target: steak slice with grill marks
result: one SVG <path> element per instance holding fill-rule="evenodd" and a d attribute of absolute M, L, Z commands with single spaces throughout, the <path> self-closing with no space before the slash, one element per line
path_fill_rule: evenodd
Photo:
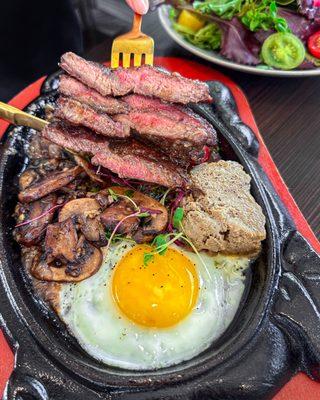
<path fill-rule="evenodd" d="M 104 112 L 111 115 L 121 113 L 126 113 L 129 107 L 126 103 L 118 99 L 111 97 L 106 97 L 75 79 L 67 75 L 62 75 L 60 78 L 59 92 L 64 95 L 75 99 L 82 103 L 90 106 L 99 112 Z"/>
<path fill-rule="evenodd" d="M 100 64 L 85 60 L 73 53 L 69 52 L 62 55 L 60 65 L 62 69 L 88 86 L 94 89 L 104 96 L 110 95 L 117 96 L 123 96 L 130 93 L 142 94 L 148 96 L 154 96 L 170 102 L 186 104 L 192 102 L 211 102 L 212 99 L 210 95 L 208 86 L 203 82 L 195 80 L 187 79 L 176 73 L 170 73 L 165 70 L 145 65 L 137 68 L 132 68 L 126 69 L 120 68 L 112 70 Z"/>
<path fill-rule="evenodd" d="M 41 133 L 44 138 L 58 145 L 67 149 L 72 150 L 76 152 L 83 152 L 93 154 L 103 150 L 108 144 L 108 140 L 104 136 L 96 135 L 91 131 L 85 128 L 73 126 L 60 121 L 58 122 L 53 122 L 48 125 L 43 129 Z"/>
<path fill-rule="evenodd" d="M 207 121 L 193 113 L 189 108 L 162 102 L 158 99 L 148 98 L 144 96 L 135 95 L 125 96 L 124 101 L 130 105 L 131 111 L 127 114 L 114 115 L 114 119 L 135 130 L 142 138 L 155 144 L 162 150 L 166 152 L 172 160 L 179 160 L 186 165 L 193 164 L 198 164 L 202 162 L 204 157 L 204 146 L 213 147 L 217 146 L 217 138 L 216 131 Z"/>
<path fill-rule="evenodd" d="M 163 154 L 133 139 L 122 141 L 110 141 L 103 137 L 99 137 L 89 130 L 82 128 L 71 127 L 63 123 L 55 123 L 50 124 L 43 129 L 42 135 L 47 139 L 59 145 L 67 148 L 76 152 L 87 152 L 94 156 L 91 161 L 95 165 L 100 165 L 112 171 L 122 177 L 140 180 L 154 183 L 168 187 L 183 187 L 188 185 L 188 178 L 183 168 L 172 162 Z"/>
<path fill-rule="evenodd" d="M 130 134 L 130 128 L 112 120 L 109 116 L 104 113 L 99 113 L 89 106 L 70 98 L 60 96 L 57 102 L 57 106 L 54 112 L 54 117 L 65 120 L 74 125 L 81 125 L 89 128 L 93 130 L 97 133 L 105 136 L 121 138 L 128 137 Z"/>
<path fill-rule="evenodd" d="M 139 124 L 149 125 L 150 129 L 159 124 L 164 136 L 173 138 L 174 139 L 181 139 L 189 141 L 195 144 L 205 144 L 209 146 L 217 145 L 217 137 L 216 132 L 212 126 L 204 119 L 197 115 L 187 107 L 163 102 L 161 100 L 139 95 L 130 95 L 123 98 L 126 103 L 130 106 L 130 120 L 135 121 L 139 121 Z M 145 113 L 146 119 L 144 123 L 142 117 L 138 117 L 139 112 Z M 161 123 L 160 117 L 163 117 L 163 122 Z M 154 116 L 152 119 L 152 113 Z"/>

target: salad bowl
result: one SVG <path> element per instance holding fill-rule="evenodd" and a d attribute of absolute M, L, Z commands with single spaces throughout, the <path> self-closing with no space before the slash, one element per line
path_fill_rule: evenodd
<path fill-rule="evenodd" d="M 259 75 L 279 77 L 301 77 L 320 76 L 320 68 L 308 69 L 292 70 L 266 69 L 261 66 L 246 65 L 231 61 L 221 55 L 218 51 L 210 50 L 206 50 L 196 46 L 189 42 L 179 33 L 174 29 L 172 21 L 169 14 L 171 6 L 167 5 L 163 5 L 158 10 L 159 18 L 163 27 L 169 36 L 178 44 L 191 53 L 201 58 L 223 67 L 248 73 Z"/>

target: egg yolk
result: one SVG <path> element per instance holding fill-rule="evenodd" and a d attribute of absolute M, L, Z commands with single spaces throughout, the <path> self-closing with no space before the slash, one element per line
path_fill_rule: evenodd
<path fill-rule="evenodd" d="M 184 255 L 180 252 L 169 247 L 164 255 L 155 254 L 152 260 L 146 265 L 144 265 L 144 254 L 153 250 L 149 245 L 139 245 L 126 253 L 117 265 L 114 272 L 112 284 L 113 298 L 124 315 L 134 322 L 143 326 L 162 328 L 173 326 L 187 316 L 195 305 L 198 296 L 199 284 L 198 278 L 194 264 Z"/>

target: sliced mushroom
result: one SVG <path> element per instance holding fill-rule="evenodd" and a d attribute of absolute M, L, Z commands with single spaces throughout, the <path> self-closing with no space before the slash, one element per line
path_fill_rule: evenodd
<path fill-rule="evenodd" d="M 59 222 L 65 221 L 69 218 L 71 218 L 78 224 L 79 228 L 84 235 L 86 239 L 94 243 L 95 246 L 102 247 L 107 244 L 107 239 L 105 234 L 105 230 L 103 226 L 100 222 L 99 216 L 101 212 L 101 207 L 97 200 L 90 198 L 82 198 L 69 201 L 61 210 L 59 214 Z"/>
<path fill-rule="evenodd" d="M 112 204 L 114 201 L 112 197 L 108 191 L 106 190 L 102 190 L 96 194 L 95 198 L 98 202 L 100 205 L 102 209 L 104 209 Z"/>
<path fill-rule="evenodd" d="M 93 242 L 94 245 L 98 247 L 103 247 L 107 245 L 108 241 L 105 230 L 101 222 L 99 217 L 91 218 L 88 216 L 81 215 L 78 219 L 79 228 L 85 237 L 88 241 Z"/>
<path fill-rule="evenodd" d="M 104 212 L 100 216 L 101 223 L 111 232 L 112 232 L 120 221 L 124 221 L 118 226 L 117 233 L 129 235 L 136 231 L 138 227 L 140 222 L 139 218 L 135 216 L 124 219 L 135 212 L 134 208 L 130 202 L 125 200 L 126 199 L 121 199 L 104 210 Z"/>
<path fill-rule="evenodd" d="M 70 201 L 66 204 L 63 207 L 60 211 L 58 219 L 60 223 L 61 222 L 69 218 L 74 218 L 82 215 L 87 216 L 93 217 L 99 215 L 101 211 L 101 208 L 99 204 L 96 199 L 90 198 L 82 198 L 76 199 Z"/>
<path fill-rule="evenodd" d="M 22 247 L 21 251 L 23 263 L 28 274 L 32 279 L 34 288 L 36 292 L 45 302 L 49 303 L 54 310 L 58 312 L 60 309 L 60 300 L 61 284 L 56 282 L 47 282 L 36 279 L 31 275 L 32 266 L 39 262 L 41 257 L 42 251 L 40 246 L 35 246 L 30 248 Z"/>
<path fill-rule="evenodd" d="M 54 212 L 49 212 L 57 203 L 57 197 L 54 193 L 30 204 L 18 204 L 16 209 L 17 223 L 26 223 L 23 225 L 15 228 L 14 233 L 15 240 L 21 244 L 29 247 L 39 243 L 44 236 L 47 225 L 53 220 Z"/>
<path fill-rule="evenodd" d="M 31 168 L 29 169 L 28 169 L 21 174 L 19 178 L 19 188 L 20 190 L 24 190 L 39 180 L 40 176 L 35 169 Z"/>
<path fill-rule="evenodd" d="M 128 188 L 122 187 L 112 187 L 111 189 L 117 194 L 125 195 L 130 192 L 131 198 L 143 212 L 144 211 L 150 212 L 150 217 L 146 218 L 142 226 L 139 227 L 133 237 L 138 243 L 143 243 L 150 242 L 158 234 L 164 231 L 168 223 L 168 213 L 166 208 L 160 203 L 156 200 L 138 191 L 133 191 Z"/>
<path fill-rule="evenodd" d="M 65 158 L 64 149 L 61 147 L 41 137 L 41 132 L 36 132 L 33 136 L 30 142 L 27 152 L 29 157 L 33 160 L 45 158 L 56 158 L 61 159 Z"/>
<path fill-rule="evenodd" d="M 49 225 L 47 228 L 45 240 L 46 257 L 46 261 L 50 263 L 56 260 L 60 261 L 61 263 L 74 262 L 77 257 L 77 252 L 78 238 L 74 223 L 73 223 L 71 218 L 64 221 Z"/>
<path fill-rule="evenodd" d="M 32 202 L 60 189 L 75 179 L 83 170 L 81 167 L 77 166 L 76 167 L 68 169 L 64 171 L 52 174 L 31 186 L 19 193 L 18 197 L 21 202 L 26 203 Z"/>
<path fill-rule="evenodd" d="M 52 263 L 48 263 L 43 256 L 40 262 L 35 262 L 31 270 L 32 276 L 43 281 L 58 282 L 78 282 L 88 278 L 98 271 L 102 263 L 103 258 L 101 251 L 92 245 L 87 240 L 80 239 L 78 246 L 80 252 L 75 262 L 60 266 L 59 268 Z"/>

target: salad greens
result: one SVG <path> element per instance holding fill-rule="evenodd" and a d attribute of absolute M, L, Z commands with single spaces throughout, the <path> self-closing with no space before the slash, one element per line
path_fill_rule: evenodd
<path fill-rule="evenodd" d="M 219 49 L 221 45 L 221 31 L 218 25 L 214 23 L 210 23 L 196 32 L 194 32 L 184 26 L 177 23 L 174 23 L 173 25 L 176 31 L 182 34 L 185 38 L 189 42 L 198 47 L 203 49 L 212 50 Z"/>
<path fill-rule="evenodd" d="M 174 29 L 193 45 L 202 49 L 219 51 L 221 55 L 230 60 L 241 64 L 261 66 L 263 68 L 291 69 L 300 68 L 314 68 L 319 67 L 320 58 L 310 57 L 308 53 L 319 54 L 312 51 L 306 52 L 309 37 L 320 30 L 320 7 L 315 6 L 314 0 L 181 0 L 167 1 L 173 5 L 170 10 L 170 17 Z M 285 35 L 275 35 L 267 42 L 269 46 L 264 46 L 264 58 L 262 54 L 263 45 L 267 38 L 276 33 Z M 265 56 L 273 50 L 273 57 Z"/>
<path fill-rule="evenodd" d="M 213 13 L 225 19 L 231 19 L 235 14 L 239 13 L 242 7 L 243 0 L 206 0 L 204 1 L 195 1 L 193 4 L 194 9 L 204 14 L 209 14 Z"/>
<path fill-rule="evenodd" d="M 262 0 L 261 2 L 254 1 L 249 3 L 244 7 L 245 11 L 241 17 L 241 21 L 249 30 L 254 32 L 262 29 L 266 31 L 270 29 L 280 32 L 290 32 L 287 21 L 283 18 L 278 15 L 278 9 L 275 1 L 266 0 Z"/>

